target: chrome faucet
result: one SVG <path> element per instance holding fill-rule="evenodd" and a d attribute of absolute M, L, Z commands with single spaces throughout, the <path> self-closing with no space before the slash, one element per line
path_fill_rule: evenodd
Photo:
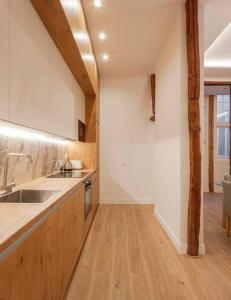
<path fill-rule="evenodd" d="M 14 182 L 8 184 L 7 181 L 8 175 L 8 171 L 9 161 L 10 157 L 23 157 L 28 158 L 29 162 L 32 163 L 33 161 L 31 156 L 26 154 L 20 153 L 9 153 L 6 158 L 5 166 L 4 167 L 3 182 L 1 187 L 0 188 L 1 191 L 4 191 L 4 194 L 7 194 L 12 192 L 12 187 L 15 187 L 16 185 L 16 183 Z"/>
<path fill-rule="evenodd" d="M 51 173 L 52 175 L 57 165 L 60 167 L 60 161 L 58 160 L 54 160 L 52 166 Z"/>

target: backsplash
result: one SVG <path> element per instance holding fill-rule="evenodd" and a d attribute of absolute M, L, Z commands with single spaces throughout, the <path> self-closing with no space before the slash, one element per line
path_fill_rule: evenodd
<path fill-rule="evenodd" d="M 17 158 L 11 157 L 9 163 L 8 182 L 13 181 L 13 175 L 15 181 L 17 185 L 45 176 L 51 173 L 54 161 L 59 160 L 63 160 L 65 154 L 68 150 L 68 145 L 64 145 L 55 143 L 50 143 L 42 141 L 36 140 L 26 140 L 28 139 L 10 137 L 2 134 L 0 134 L 0 184 L 2 183 L 3 171 L 7 154 L 14 152 L 18 153 L 22 153 L 31 155 L 33 162 L 31 165 L 26 158 Z M 59 166 L 57 163 L 53 171 L 59 170 Z"/>

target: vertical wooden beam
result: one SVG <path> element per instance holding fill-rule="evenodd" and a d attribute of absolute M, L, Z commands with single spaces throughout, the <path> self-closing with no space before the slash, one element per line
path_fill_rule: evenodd
<path fill-rule="evenodd" d="M 155 92 L 156 86 L 156 78 L 155 74 L 152 74 L 151 77 L 151 87 L 152 103 L 152 108 L 153 114 L 150 119 L 151 121 L 155 122 L 156 117 L 155 114 L 155 96 L 156 90 Z"/>
<path fill-rule="evenodd" d="M 201 156 L 200 127 L 200 107 L 199 103 L 200 93 L 200 62 L 199 39 L 198 10 L 198 0 L 187 0 L 185 5 L 186 11 L 186 21 L 187 43 L 188 76 L 188 112 L 190 147 L 190 188 L 189 195 L 188 218 L 188 254 L 192 256 L 197 256 L 199 252 L 199 238 L 200 226 L 201 204 Z"/>
<path fill-rule="evenodd" d="M 208 147 L 209 165 L 208 171 L 209 175 L 209 192 L 214 192 L 214 110 L 215 100 L 215 96 L 211 95 L 210 97 L 209 95 L 208 108 L 209 108 L 208 113 Z"/>

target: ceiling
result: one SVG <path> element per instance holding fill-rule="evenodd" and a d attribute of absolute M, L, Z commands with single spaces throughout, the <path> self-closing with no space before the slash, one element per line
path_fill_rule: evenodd
<path fill-rule="evenodd" d="M 154 72 L 156 60 L 179 7 L 185 0 L 102 0 L 102 7 L 96 8 L 93 4 L 93 0 L 82 0 L 87 19 L 99 69 L 101 75 L 112 75 L 129 76 L 148 75 Z M 206 56 L 206 60 L 220 60 L 225 59 L 231 61 L 231 25 L 229 32 L 225 34 L 224 40 L 217 39 L 224 30 L 231 22 L 231 0 L 206 0 L 201 2 L 205 4 L 204 15 L 204 37 Z M 231 68 L 206 68 L 205 73 L 205 77 L 227 78 L 231 77 Z M 107 34 L 107 39 L 102 42 L 99 38 L 99 33 L 103 31 Z M 109 55 L 109 59 L 105 62 L 101 57 L 105 53 Z"/>
<path fill-rule="evenodd" d="M 231 21 L 231 0 L 207 0 L 206 2 L 205 0 L 204 21 L 204 36 L 205 50 L 209 49 L 208 48 L 216 39 L 227 26 Z"/>
<path fill-rule="evenodd" d="M 103 0 L 103 5 L 99 8 L 94 7 L 92 0 L 82 0 L 86 15 L 99 69 L 101 75 L 114 75 L 129 76 L 148 75 L 152 73 L 154 69 L 156 59 L 161 49 L 161 47 L 170 28 L 178 9 L 181 0 Z M 103 41 L 99 40 L 98 35 L 103 30 L 107 35 L 107 39 Z M 103 53 L 109 54 L 109 58 L 106 62 L 101 58 Z"/>
<path fill-rule="evenodd" d="M 205 66 L 207 66 L 205 69 L 205 78 L 227 79 L 231 79 L 231 12 L 231 0 L 207 0 L 205 7 L 204 23 L 205 51 Z"/>

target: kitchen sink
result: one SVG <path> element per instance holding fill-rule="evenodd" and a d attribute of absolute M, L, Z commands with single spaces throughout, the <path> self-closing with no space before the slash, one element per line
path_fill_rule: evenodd
<path fill-rule="evenodd" d="M 49 200 L 54 196 L 60 192 L 60 190 L 20 190 L 4 195 L 0 196 L 0 203 L 43 203 Z"/>

